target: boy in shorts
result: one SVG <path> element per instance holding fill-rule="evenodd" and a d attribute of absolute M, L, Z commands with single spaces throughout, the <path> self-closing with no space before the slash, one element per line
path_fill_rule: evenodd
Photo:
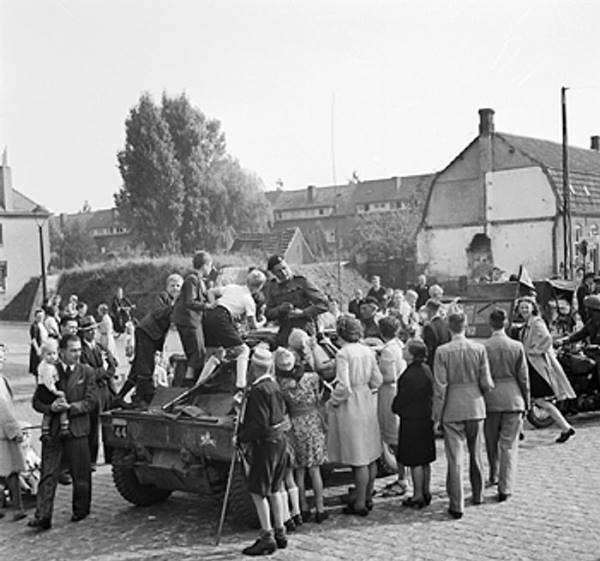
<path fill-rule="evenodd" d="M 252 356 L 249 377 L 250 385 L 244 419 L 239 431 L 238 440 L 251 446 L 251 460 L 247 483 L 249 492 L 256 508 L 261 527 L 259 536 L 255 543 L 243 550 L 243 554 L 253 556 L 271 554 L 278 548 L 282 549 L 288 545 L 284 526 L 282 501 L 283 481 L 289 461 L 285 431 L 289 427 L 284 401 L 277 383 L 274 379 L 273 357 L 270 351 L 262 345 L 257 345 Z M 272 509 L 273 521 L 272 526 L 269 505 Z"/>

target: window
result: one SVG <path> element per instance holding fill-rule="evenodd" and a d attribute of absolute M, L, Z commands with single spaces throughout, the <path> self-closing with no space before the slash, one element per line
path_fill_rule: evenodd
<path fill-rule="evenodd" d="M 320 208 L 318 212 L 320 216 L 321 215 L 324 215 L 325 213 L 325 209 L 321 208 Z"/>
<path fill-rule="evenodd" d="M 6 280 L 7 278 L 7 262 L 5 261 L 0 261 L 0 292 L 6 292 L 7 284 Z"/>
<path fill-rule="evenodd" d="M 583 234 L 583 229 L 581 224 L 576 224 L 575 228 L 574 229 L 574 240 L 576 243 L 580 241 L 581 241 Z"/>
<path fill-rule="evenodd" d="M 592 224 L 590 227 L 590 236 L 594 236 L 594 237 L 598 236 L 599 230 L 599 228 L 597 224 Z"/>
<path fill-rule="evenodd" d="M 3 226 L 0 222 L 0 246 L 3 245 Z"/>

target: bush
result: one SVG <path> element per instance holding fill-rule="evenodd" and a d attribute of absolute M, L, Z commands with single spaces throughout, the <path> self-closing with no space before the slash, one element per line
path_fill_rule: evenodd
<path fill-rule="evenodd" d="M 95 315 L 98 304 L 105 303 L 109 306 L 118 286 L 123 287 L 126 296 L 136 304 L 135 317 L 141 318 L 150 308 L 155 295 L 164 289 L 166 278 L 173 273 L 178 273 L 185 277 L 192 270 L 190 257 L 175 256 L 156 258 L 141 258 L 105 264 L 91 264 L 62 272 L 56 289 L 65 302 L 71 294 L 77 294 L 80 300 L 88 304 L 90 313 Z M 337 266 L 335 262 L 292 266 L 295 273 L 306 276 L 324 292 L 338 299 Z M 264 266 L 266 259 L 244 255 L 214 255 L 215 266 L 224 270 L 223 278 L 224 282 L 243 282 L 244 274 L 251 265 Z M 344 266 L 342 270 L 342 302 L 347 304 L 356 288 L 367 289 L 369 283 L 352 267 Z"/>

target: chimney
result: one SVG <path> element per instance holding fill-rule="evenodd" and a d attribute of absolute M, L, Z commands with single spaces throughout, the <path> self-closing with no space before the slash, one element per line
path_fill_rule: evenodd
<path fill-rule="evenodd" d="M 0 168 L 0 206 L 5 210 L 11 210 L 13 207 L 12 178 L 11 167 L 8 164 L 8 158 L 7 149 L 5 148 L 2 155 L 2 164 Z"/>
<path fill-rule="evenodd" d="M 590 137 L 590 146 L 591 150 L 596 150 L 594 151 L 600 152 L 600 136 L 596 135 Z"/>
<path fill-rule="evenodd" d="M 494 133 L 494 110 L 490 108 L 483 108 L 478 111 L 480 119 L 479 124 L 479 136 L 488 136 Z"/>
<path fill-rule="evenodd" d="M 311 205 L 314 201 L 315 193 L 315 186 L 310 184 L 307 188 L 307 202 Z"/>

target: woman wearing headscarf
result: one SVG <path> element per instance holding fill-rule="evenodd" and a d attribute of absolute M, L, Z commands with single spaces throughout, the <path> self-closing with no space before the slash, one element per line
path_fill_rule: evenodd
<path fill-rule="evenodd" d="M 342 347 L 336 355 L 336 377 L 333 383 L 335 387 L 330 400 L 328 410 L 328 431 L 327 448 L 330 461 L 350 465 L 353 469 L 356 488 L 356 498 L 346 506 L 343 513 L 367 516 L 372 504 L 371 499 L 376 472 L 376 461 L 382 453 L 380 430 L 377 413 L 377 398 L 375 391 L 382 383 L 382 376 L 378 367 L 374 351 L 360 342 L 362 331 L 360 322 L 351 316 L 343 316 L 338 319 L 337 332 L 342 342 Z"/>
<path fill-rule="evenodd" d="M 521 332 L 521 340 L 525 349 L 529 369 L 532 399 L 537 406 L 546 411 L 561 429 L 561 433 L 555 441 L 559 443 L 565 442 L 576 433 L 573 428 L 549 399 L 554 398 L 559 401 L 567 399 L 574 399 L 576 395 L 554 352 L 552 337 L 544 321 L 539 314 L 539 310 L 536 300 L 531 296 L 526 296 L 518 299 L 518 311 L 525 323 Z"/>

